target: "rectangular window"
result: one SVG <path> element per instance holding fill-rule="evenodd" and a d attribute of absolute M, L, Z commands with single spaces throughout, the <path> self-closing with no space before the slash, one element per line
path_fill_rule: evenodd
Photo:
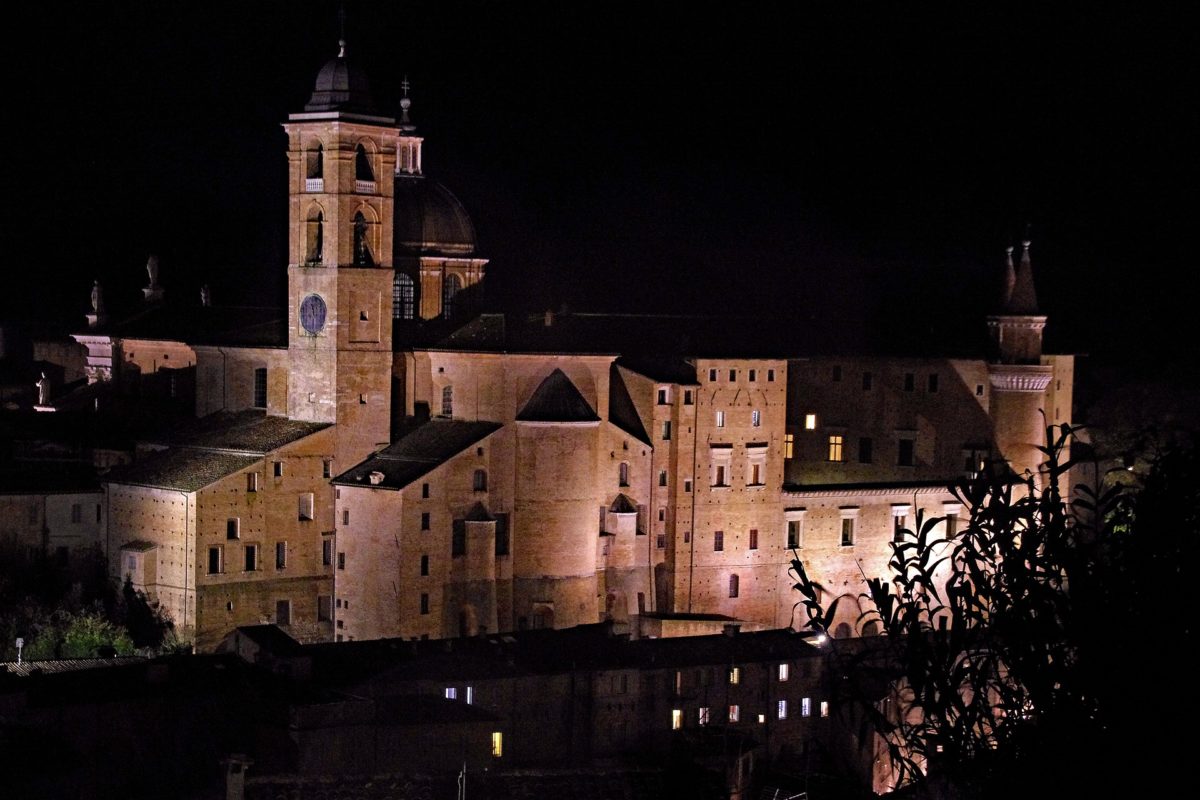
<path fill-rule="evenodd" d="M 257 571 L 258 559 L 258 545 L 246 545 L 244 549 L 244 571 L 248 572 Z"/>
<path fill-rule="evenodd" d="M 501 758 L 503 755 L 503 733 L 498 731 L 492 733 L 492 738 L 491 753 L 494 758 Z"/>
<path fill-rule="evenodd" d="M 659 388 L 657 391 L 657 401 L 659 405 L 665 405 L 669 404 L 669 393 L 667 388 Z"/>
<path fill-rule="evenodd" d="M 290 625 L 290 613 L 291 607 L 290 600 L 278 600 L 276 603 L 276 624 L 282 626 L 286 626 Z"/>
<path fill-rule="evenodd" d="M 844 517 L 841 521 L 841 546 L 853 546 L 855 539 L 855 519 L 851 517 Z"/>
<path fill-rule="evenodd" d="M 71 510 L 71 522 L 77 524 L 82 522 L 82 505 L 77 503 L 72 505 Z"/>
<path fill-rule="evenodd" d="M 737 369 L 729 369 L 729 381 L 734 383 L 737 379 Z"/>
<path fill-rule="evenodd" d="M 453 416 L 453 387 L 448 385 L 442 388 L 442 394 L 441 415 L 448 418 Z"/>
<path fill-rule="evenodd" d="M 761 412 L 756 409 L 752 411 L 751 418 L 751 422 L 753 427 L 761 427 Z"/>
<path fill-rule="evenodd" d="M 802 521 L 798 519 L 791 519 L 787 521 L 787 549 L 797 549 L 801 547 L 802 539 Z"/>
<path fill-rule="evenodd" d="M 672 709 L 671 716 L 671 730 L 678 730 L 682 728 L 683 713 L 682 709 Z"/>
<path fill-rule="evenodd" d="M 213 546 L 208 548 L 208 574 L 221 574 L 223 565 L 222 550 L 220 546 Z"/>
<path fill-rule="evenodd" d="M 317 620 L 320 622 L 327 622 L 332 621 L 332 596 L 318 595 L 317 614 Z"/>
<path fill-rule="evenodd" d="M 315 515 L 314 506 L 314 493 L 309 492 L 305 493 L 301 493 L 298 498 L 298 517 L 300 521 L 309 521 L 313 520 Z"/>
<path fill-rule="evenodd" d="M 802 717 L 807 717 L 811 716 L 811 698 L 807 697 L 801 698 L 801 713 Z"/>
<path fill-rule="evenodd" d="M 768 382 L 773 382 L 775 379 L 775 369 L 768 369 L 767 374 L 767 378 Z"/>
<path fill-rule="evenodd" d="M 715 416 L 715 424 L 717 428 L 723 428 L 725 425 L 725 411 L 716 411 Z"/>
<path fill-rule="evenodd" d="M 465 686 L 465 701 L 467 705 L 472 705 L 474 701 L 474 690 L 473 686 Z"/>
<path fill-rule="evenodd" d="M 757 370 L 751 368 L 748 372 L 748 380 L 751 382 L 755 382 L 757 377 Z"/>
<path fill-rule="evenodd" d="M 778 680 L 781 682 L 786 682 L 789 678 L 789 664 L 783 663 L 778 665 Z"/>
<path fill-rule="evenodd" d="M 713 546 L 714 551 L 723 551 L 724 547 L 724 542 L 723 531 L 714 531 Z"/>
<path fill-rule="evenodd" d="M 828 701 L 820 701 L 820 716 L 823 718 L 827 718 L 829 715 L 829 709 L 830 705 Z"/>
<path fill-rule="evenodd" d="M 698 710 L 698 725 L 703 726 L 709 724 L 710 718 L 710 709 L 706 706 L 701 706 Z"/>
<path fill-rule="evenodd" d="M 685 390 L 684 395 L 684 405 L 693 405 L 693 399 L 692 390 Z"/>
<path fill-rule="evenodd" d="M 332 460 L 326 459 L 322 463 L 322 477 L 327 479 L 332 477 Z"/>
<path fill-rule="evenodd" d="M 666 543 L 666 534 L 657 534 L 656 539 L 656 549 L 665 549 Z"/>
<path fill-rule="evenodd" d="M 692 490 L 692 479 L 684 479 L 684 493 L 690 493 Z"/>
<path fill-rule="evenodd" d="M 256 472 L 251 472 L 246 475 L 247 481 L 247 492 L 257 492 L 259 489 L 259 474 Z"/>
<path fill-rule="evenodd" d="M 873 387 L 873 373 L 869 372 L 863 372 L 862 377 L 862 387 L 863 391 L 870 391 Z"/>
<path fill-rule="evenodd" d="M 717 369 L 709 369 L 709 381 L 714 383 L 717 379 Z"/>
<path fill-rule="evenodd" d="M 420 576 L 429 576 L 429 565 L 430 563 L 428 555 L 422 555 L 420 558 Z"/>
<path fill-rule="evenodd" d="M 333 541 L 331 538 L 327 538 L 322 541 L 322 566 L 332 566 L 333 550 Z"/>
<path fill-rule="evenodd" d="M 430 613 L 430 608 L 429 593 L 422 593 L 420 596 L 420 614 L 427 615 Z"/>
<path fill-rule="evenodd" d="M 975 390 L 976 396 L 983 396 L 984 392 L 984 384 L 977 384 Z"/>
<path fill-rule="evenodd" d="M 629 466 L 628 462 L 620 462 L 618 470 L 619 487 L 629 487 Z"/>
<path fill-rule="evenodd" d="M 446 687 L 444 691 L 444 695 L 445 699 L 453 700 L 457 699 L 457 687 Z"/>
<path fill-rule="evenodd" d="M 724 465 L 715 465 L 715 475 L 714 486 L 719 487 L 723 487 L 728 486 L 726 473 L 727 467 Z"/>
<path fill-rule="evenodd" d="M 958 516 L 954 514 L 950 514 L 946 516 L 945 523 L 945 535 L 948 540 L 956 536 L 958 528 Z"/>
<path fill-rule="evenodd" d="M 785 459 L 792 459 L 794 456 L 794 434 L 786 433 L 784 436 L 784 452 L 783 454 Z"/>
<path fill-rule="evenodd" d="M 897 464 L 900 466 L 914 466 L 914 440 L 909 438 L 901 438 L 898 442 L 898 449 Z"/>
<path fill-rule="evenodd" d="M 787 704 L 787 700 L 779 700 L 777 703 L 777 719 L 784 720 L 787 718 L 788 711 Z"/>
<path fill-rule="evenodd" d="M 267 368 L 256 368 L 254 371 L 254 399 L 253 406 L 256 408 L 267 408 Z"/>
<path fill-rule="evenodd" d="M 910 392 L 914 391 L 915 385 L 915 375 L 912 373 L 905 373 L 903 381 L 903 388 L 905 392 Z"/>
<path fill-rule="evenodd" d="M 868 464 L 872 463 L 873 453 L 873 440 L 869 437 L 859 437 L 858 459 L 859 463 Z"/>
<path fill-rule="evenodd" d="M 806 430 L 815 430 L 817 426 L 817 416 L 813 413 L 809 413 L 805 415 L 804 426 Z"/>
<path fill-rule="evenodd" d="M 430 530 L 431 526 L 431 516 L 430 512 L 422 512 L 420 519 L 420 530 L 425 531 Z"/>
<path fill-rule="evenodd" d="M 235 540 L 240 538 L 240 518 L 231 518 L 227 520 L 227 540 Z"/>
<path fill-rule="evenodd" d="M 899 542 L 903 539 L 904 531 L 906 527 L 906 515 L 894 514 L 893 517 L 893 542 Z"/>
<path fill-rule="evenodd" d="M 728 674 L 730 685 L 736 685 L 740 684 L 740 667 L 730 667 Z"/>
<path fill-rule="evenodd" d="M 350 513 L 349 509 L 344 509 L 342 516 L 343 522 L 343 526 L 347 526 L 351 523 L 349 521 L 350 519 Z"/>
<path fill-rule="evenodd" d="M 505 556 L 509 555 L 509 517 L 507 513 L 495 513 L 496 519 L 495 556 Z"/>
<path fill-rule="evenodd" d="M 278 541 L 275 546 L 275 569 L 282 570 L 286 569 L 287 563 L 287 545 L 286 541 Z"/>
<path fill-rule="evenodd" d="M 422 483 L 421 496 L 424 499 L 428 499 L 430 496 L 430 485 L 427 483 Z"/>
<path fill-rule="evenodd" d="M 346 566 L 346 556 L 344 552 L 338 552 L 337 557 L 337 570 L 345 570 Z"/>
<path fill-rule="evenodd" d="M 665 517 L 666 509 L 661 507 L 658 511 L 658 521 L 662 522 L 665 521 Z"/>
<path fill-rule="evenodd" d="M 467 547 L 465 524 L 461 521 L 456 521 L 453 528 L 452 535 L 452 557 L 456 557 L 465 556 Z"/>
<path fill-rule="evenodd" d="M 737 723 L 740 719 L 740 706 L 736 704 L 731 704 L 728 709 L 728 721 L 731 723 Z"/>
<path fill-rule="evenodd" d="M 928 377 L 927 389 L 929 393 L 937 393 L 939 386 L 939 377 L 937 373 L 931 373 Z"/>
<path fill-rule="evenodd" d="M 273 464 L 273 473 L 274 477 L 279 478 L 283 477 L 284 471 L 284 465 L 282 461 L 274 461 Z"/>
<path fill-rule="evenodd" d="M 843 459 L 843 449 L 844 439 L 842 435 L 836 434 L 828 436 L 828 460 L 831 462 L 841 462 Z"/>
<path fill-rule="evenodd" d="M 671 421 L 664 421 L 662 425 L 662 439 L 666 441 L 671 439 Z"/>
<path fill-rule="evenodd" d="M 748 485 L 753 486 L 759 486 L 763 485 L 762 476 L 762 465 L 757 461 L 750 464 L 750 473 Z"/>
<path fill-rule="evenodd" d="M 750 529 L 749 534 L 749 549 L 754 550 L 758 549 L 758 529 Z"/>

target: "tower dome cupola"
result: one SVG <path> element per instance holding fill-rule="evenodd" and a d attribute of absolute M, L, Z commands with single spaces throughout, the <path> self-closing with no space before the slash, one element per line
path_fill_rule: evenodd
<path fill-rule="evenodd" d="M 371 94 L 368 78 L 364 69 L 346 54 L 346 43 L 343 38 L 339 43 L 339 53 L 322 67 L 317 76 L 312 95 L 305 107 L 305 112 L 328 112 L 335 111 L 365 114 L 378 114 L 377 109 Z"/>

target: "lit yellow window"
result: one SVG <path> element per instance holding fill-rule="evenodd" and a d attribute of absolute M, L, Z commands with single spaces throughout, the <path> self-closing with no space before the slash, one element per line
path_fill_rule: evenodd
<path fill-rule="evenodd" d="M 784 436 L 784 455 L 785 459 L 792 459 L 794 456 L 794 435 L 789 433 Z"/>
<path fill-rule="evenodd" d="M 843 459 L 843 448 L 844 440 L 842 435 L 829 435 L 828 444 L 828 460 L 831 462 L 841 462 Z"/>
<path fill-rule="evenodd" d="M 805 430 L 815 430 L 817 423 L 817 419 L 816 414 L 810 413 L 805 415 Z"/>
<path fill-rule="evenodd" d="M 678 730 L 682 728 L 683 714 L 682 709 L 673 709 L 671 713 L 671 724 L 672 730 Z"/>
<path fill-rule="evenodd" d="M 492 742 L 491 753 L 493 757 L 499 758 L 503 756 L 503 733 L 498 731 L 492 733 Z"/>
<path fill-rule="evenodd" d="M 740 667 L 732 667 L 729 672 L 729 681 L 731 685 L 736 685 L 740 683 Z"/>

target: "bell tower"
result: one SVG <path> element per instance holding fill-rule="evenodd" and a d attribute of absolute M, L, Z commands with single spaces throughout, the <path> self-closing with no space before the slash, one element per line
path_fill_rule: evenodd
<path fill-rule="evenodd" d="M 401 132 L 396 119 L 378 112 L 364 71 L 348 56 L 344 35 L 336 55 L 320 69 L 311 98 L 300 113 L 290 114 L 284 128 L 288 136 L 289 250 L 288 278 L 289 372 L 288 413 L 290 418 L 335 423 L 338 427 L 335 471 L 343 471 L 389 441 L 392 343 L 391 314 L 394 190 L 397 148 Z"/>

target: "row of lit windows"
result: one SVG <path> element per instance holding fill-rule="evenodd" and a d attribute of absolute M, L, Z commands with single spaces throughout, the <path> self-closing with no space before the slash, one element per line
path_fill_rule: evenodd
<path fill-rule="evenodd" d="M 711 708 L 707 706 L 702 706 L 697 709 L 696 716 L 697 724 L 701 726 L 709 725 L 712 720 Z M 779 720 L 786 720 L 789 716 L 789 703 L 787 699 L 777 700 L 775 707 L 775 718 Z M 738 723 L 742 721 L 742 710 L 740 704 L 729 704 L 727 712 L 727 722 L 732 723 Z M 684 725 L 684 710 L 680 708 L 671 710 L 671 724 L 672 730 L 682 729 Z M 800 699 L 800 717 L 809 717 L 813 716 L 813 707 L 812 698 L 804 697 Z M 830 705 L 828 701 L 819 701 L 819 717 L 825 718 L 829 716 Z M 757 722 L 762 725 L 766 722 L 766 713 L 758 713 Z"/>
<path fill-rule="evenodd" d="M 723 410 L 717 410 L 715 413 L 715 427 L 720 428 L 724 428 L 726 424 L 726 412 Z M 762 421 L 762 415 L 760 410 L 755 409 L 751 411 L 751 423 L 752 427 L 761 427 Z"/>

